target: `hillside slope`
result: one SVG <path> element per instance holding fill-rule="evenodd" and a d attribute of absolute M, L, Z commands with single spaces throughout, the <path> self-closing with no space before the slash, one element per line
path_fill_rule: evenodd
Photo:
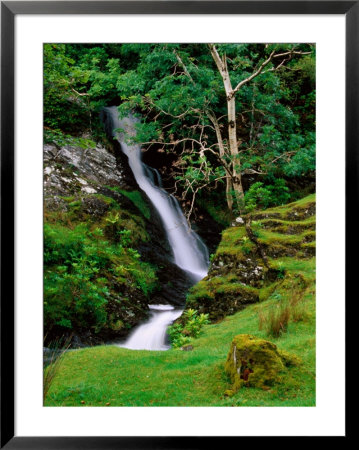
<path fill-rule="evenodd" d="M 240 218 L 223 232 L 221 243 L 212 258 L 212 263 L 208 276 L 192 288 L 187 299 L 187 307 L 195 309 L 202 313 L 208 313 L 211 320 L 216 321 L 245 307 L 249 304 L 265 300 L 274 290 L 288 284 L 293 291 L 304 291 L 309 281 L 299 272 L 290 272 L 294 260 L 296 265 L 302 266 L 309 263 L 315 255 L 315 195 L 313 194 L 290 204 L 250 214 L 244 220 Z"/>
<path fill-rule="evenodd" d="M 192 351 L 174 349 L 164 352 L 133 351 L 113 346 L 103 346 L 73 351 L 66 354 L 48 394 L 45 404 L 51 406 L 315 406 L 315 196 L 312 195 L 291 204 L 251 214 L 250 230 L 240 223 L 223 231 L 222 241 L 214 257 L 209 276 L 192 288 L 188 298 L 187 306 L 209 314 L 213 324 L 204 326 L 201 336 L 191 341 Z M 232 386 L 224 370 L 225 363 L 233 338 L 239 334 L 250 334 L 274 342 L 280 350 L 288 352 L 300 359 L 299 364 L 286 368 L 281 375 L 281 382 L 265 389 L 243 387 L 232 396 L 224 395 Z"/>

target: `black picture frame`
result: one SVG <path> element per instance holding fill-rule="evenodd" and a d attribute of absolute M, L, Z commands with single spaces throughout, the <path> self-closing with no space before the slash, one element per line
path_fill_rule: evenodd
<path fill-rule="evenodd" d="M 207 437 L 37 437 L 14 436 L 15 411 L 14 406 L 14 227 L 14 57 L 14 23 L 16 15 L 21 14 L 273 14 L 336 14 L 345 15 L 346 21 L 346 293 L 353 291 L 357 268 L 352 262 L 352 256 L 357 253 L 358 244 L 354 238 L 357 225 L 356 220 L 349 220 L 350 213 L 358 204 L 358 192 L 359 134 L 357 130 L 359 119 L 359 1 L 204 1 L 133 1 L 1 1 L 1 217 L 1 391 L 1 435 L 0 448 L 14 449 L 115 449 L 200 448 L 211 445 L 233 445 L 227 440 L 235 440 L 239 438 Z"/>

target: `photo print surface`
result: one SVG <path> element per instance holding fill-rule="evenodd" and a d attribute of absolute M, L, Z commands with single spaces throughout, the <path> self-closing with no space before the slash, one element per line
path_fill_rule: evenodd
<path fill-rule="evenodd" d="M 44 275 L 44 406 L 315 406 L 315 201 L 316 179 L 315 169 L 316 47 L 312 43 L 142 44 L 72 44 L 48 43 L 43 46 Z"/>

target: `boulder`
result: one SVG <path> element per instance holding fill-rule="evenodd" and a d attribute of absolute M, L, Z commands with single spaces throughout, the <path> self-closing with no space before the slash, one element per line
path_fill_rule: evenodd
<path fill-rule="evenodd" d="M 299 363 L 298 358 L 286 352 L 279 350 L 275 344 L 269 341 L 246 334 L 241 334 L 234 337 L 225 365 L 225 371 L 230 378 L 233 384 L 232 389 L 225 392 L 226 395 L 232 395 L 243 386 L 260 388 L 265 389 L 281 381 L 281 376 L 285 370 L 286 366 L 295 365 Z"/>

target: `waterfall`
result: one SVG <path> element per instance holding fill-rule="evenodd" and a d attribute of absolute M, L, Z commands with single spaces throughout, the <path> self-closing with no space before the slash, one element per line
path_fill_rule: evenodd
<path fill-rule="evenodd" d="M 148 321 L 138 326 L 121 347 L 129 349 L 156 350 L 166 350 L 170 348 L 170 346 L 166 341 L 167 336 L 166 333 L 167 327 L 182 314 L 182 310 L 176 309 L 170 305 L 149 305 L 150 311 L 150 317 Z"/>
<path fill-rule="evenodd" d="M 120 120 L 119 121 L 117 107 L 110 107 L 105 109 L 111 117 L 113 134 L 120 143 L 122 151 L 127 155 L 130 167 L 138 185 L 146 194 L 160 215 L 171 248 L 173 252 L 174 262 L 182 269 L 186 271 L 193 277 L 194 281 L 198 281 L 207 275 L 209 261 L 208 260 L 208 251 L 205 245 L 196 233 L 191 230 L 175 197 L 167 193 L 161 186 L 161 177 L 157 170 L 150 168 L 142 162 L 141 153 L 141 149 L 139 145 L 130 145 L 125 142 L 125 134 L 128 136 L 134 136 L 135 132 L 135 119 L 131 117 Z M 126 130 L 123 132 L 117 132 L 116 129 Z"/>
<path fill-rule="evenodd" d="M 140 145 L 134 144 L 128 144 L 128 137 L 134 137 L 136 120 L 132 116 L 119 120 L 117 106 L 104 108 L 105 113 L 110 121 L 109 127 L 113 135 L 120 143 L 123 153 L 127 155 L 129 164 L 138 185 L 146 194 L 156 209 L 162 221 L 168 241 L 172 251 L 175 264 L 187 273 L 194 283 L 204 278 L 207 274 L 209 262 L 209 257 L 207 247 L 196 233 L 190 229 L 176 198 L 168 193 L 163 189 L 160 174 L 156 169 L 151 168 L 142 162 Z M 123 346 L 129 348 L 160 350 L 169 348 L 165 344 L 166 329 L 182 312 L 177 310 L 168 310 L 168 305 L 150 305 L 151 317 L 149 321 L 137 328 L 133 334 Z"/>

